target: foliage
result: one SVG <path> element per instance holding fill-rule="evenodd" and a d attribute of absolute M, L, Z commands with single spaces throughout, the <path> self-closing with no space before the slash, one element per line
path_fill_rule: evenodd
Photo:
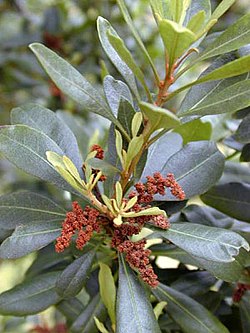
<path fill-rule="evenodd" d="M 72 333 L 113 332 L 174 332 L 186 333 L 247 332 L 250 325 L 248 312 L 250 281 L 249 231 L 250 213 L 249 157 L 250 135 L 249 107 L 250 35 L 250 17 L 247 13 L 218 34 L 212 30 L 220 18 L 233 4 L 234 0 L 223 0 L 213 11 L 209 0 L 148 1 L 155 33 L 162 46 L 160 63 L 151 55 L 140 34 L 124 0 L 117 0 L 117 6 L 126 24 L 126 33 L 135 40 L 135 52 L 131 52 L 123 30 L 116 32 L 113 23 L 102 17 L 97 18 L 97 31 L 103 50 L 119 74 L 107 63 L 102 62 L 101 85 L 81 73 L 61 56 L 65 56 L 58 35 L 52 50 L 40 42 L 30 43 L 30 48 L 50 78 L 50 84 L 61 102 L 51 110 L 37 103 L 29 103 L 11 110 L 11 124 L 0 127 L 0 152 L 4 157 L 21 170 L 41 180 L 42 190 L 38 187 L 1 195 L 0 200 L 0 259 L 16 259 L 35 252 L 34 260 L 21 283 L 0 294 L 0 315 L 20 317 L 40 313 L 53 305 L 64 319 L 66 324 L 55 323 L 54 328 L 38 325 L 32 329 L 36 332 L 51 332 L 69 329 Z M 103 117 L 110 123 L 106 136 L 93 135 L 79 117 L 61 110 L 66 108 L 74 100 L 77 112 L 87 119 L 94 113 L 94 118 Z M 162 268 L 160 262 L 161 257 L 179 260 L 177 269 Z M 241 327 L 231 327 L 232 321 L 241 322 Z"/>

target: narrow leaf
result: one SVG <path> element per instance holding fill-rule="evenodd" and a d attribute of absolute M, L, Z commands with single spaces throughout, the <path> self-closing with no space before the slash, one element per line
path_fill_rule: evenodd
<path fill-rule="evenodd" d="M 202 10 L 200 11 L 194 15 L 188 23 L 187 28 L 192 31 L 192 32 L 196 34 L 197 33 L 200 31 L 204 24 L 206 16 L 206 14 L 204 10 Z"/>
<path fill-rule="evenodd" d="M 129 332 L 132 333 L 160 333 L 160 329 L 157 322 L 154 314 L 153 309 L 149 301 L 146 291 L 138 279 L 133 272 L 128 266 L 125 262 L 122 256 L 119 256 L 119 283 L 117 297 L 117 319 L 116 332 L 119 333 Z"/>
<path fill-rule="evenodd" d="M 153 292 L 158 299 L 162 301 L 166 301 L 168 305 L 166 309 L 169 314 L 178 324 L 185 333 L 229 333 L 228 329 L 211 313 L 205 308 L 200 304 L 191 298 L 165 285 L 162 284 L 155 290 Z"/>
<path fill-rule="evenodd" d="M 234 4 L 236 0 L 222 0 L 219 5 L 218 5 L 213 13 L 212 12 L 211 20 L 214 19 L 219 19 L 230 7 Z"/>
<path fill-rule="evenodd" d="M 236 140 L 242 143 L 249 143 L 250 141 L 250 115 L 248 115 L 248 116 L 244 118 L 239 126 L 239 127 L 236 132 L 234 136 Z"/>
<path fill-rule="evenodd" d="M 57 279 L 56 288 L 57 293 L 62 297 L 65 298 L 73 297 L 79 293 L 83 287 L 91 268 L 95 255 L 95 251 L 91 251 L 84 254 L 80 257 L 72 262 L 61 274 Z"/>

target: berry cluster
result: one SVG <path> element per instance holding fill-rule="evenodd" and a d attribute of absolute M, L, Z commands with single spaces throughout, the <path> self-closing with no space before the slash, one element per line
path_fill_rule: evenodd
<path fill-rule="evenodd" d="M 90 148 L 90 152 L 96 151 L 95 159 L 96 158 L 102 160 L 104 159 L 104 151 L 100 145 L 96 144 L 95 144 Z M 104 175 L 102 175 L 99 180 L 99 181 L 103 182 L 108 178 Z M 92 171 L 95 175 L 96 174 L 101 170 L 93 169 L 92 169 Z"/>
<path fill-rule="evenodd" d="M 250 290 L 250 285 L 242 284 L 243 283 L 238 283 L 236 289 L 234 290 L 233 297 L 233 302 L 238 303 L 239 303 L 241 299 L 244 295 L 247 290 Z"/>

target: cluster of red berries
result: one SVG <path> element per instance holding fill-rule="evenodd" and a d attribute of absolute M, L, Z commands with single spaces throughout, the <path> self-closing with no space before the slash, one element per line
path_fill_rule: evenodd
<path fill-rule="evenodd" d="M 233 302 L 238 303 L 239 303 L 241 299 L 244 295 L 247 290 L 250 290 L 250 285 L 239 283 L 238 282 L 236 289 L 234 290 L 233 297 Z"/>
<path fill-rule="evenodd" d="M 84 246 L 91 238 L 94 231 L 99 232 L 101 231 L 100 226 L 98 220 L 99 212 L 95 209 L 88 206 L 83 210 L 77 202 L 72 202 L 72 211 L 67 213 L 64 221 L 62 225 L 62 230 L 61 235 L 57 238 L 55 248 L 56 252 L 62 252 L 65 248 L 69 247 L 72 237 L 77 233 L 78 233 L 76 241 L 76 247 L 80 250 L 82 250 Z"/>
<path fill-rule="evenodd" d="M 53 328 L 49 328 L 46 324 L 42 326 L 41 325 L 37 325 L 30 330 L 31 333 L 67 333 L 68 331 L 65 324 L 58 324 Z"/>
<path fill-rule="evenodd" d="M 102 160 L 104 159 L 104 151 L 100 145 L 96 144 L 94 144 L 90 149 L 91 152 L 96 151 L 95 159 L 96 158 Z M 99 180 L 99 181 L 103 182 L 108 178 L 104 175 L 102 175 Z M 92 169 L 92 171 L 95 175 L 96 174 L 101 170 L 93 169 Z"/>

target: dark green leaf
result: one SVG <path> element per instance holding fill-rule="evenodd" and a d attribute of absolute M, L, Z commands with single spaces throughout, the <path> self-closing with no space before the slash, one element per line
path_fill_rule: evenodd
<path fill-rule="evenodd" d="M 62 272 L 57 281 L 56 286 L 56 290 L 61 297 L 65 298 L 69 298 L 78 294 L 82 289 L 90 271 L 95 255 L 95 251 L 91 251 L 82 255 L 82 256 L 75 260 Z"/>
<path fill-rule="evenodd" d="M 192 142 L 188 144 L 169 158 L 161 170 L 161 172 L 164 176 L 168 173 L 173 173 L 177 181 L 183 189 L 187 198 L 203 193 L 208 190 L 211 186 L 217 182 L 222 173 L 224 165 L 224 156 L 219 151 L 213 142 L 205 141 L 200 141 L 196 142 Z M 165 197 L 157 196 L 156 200 L 163 200 L 171 196 L 167 193 Z"/>
<path fill-rule="evenodd" d="M 5 292 L 0 295 L 0 312 L 2 315 L 6 315 L 23 316 L 37 313 L 42 311 L 46 309 L 50 306 L 58 302 L 60 298 L 55 291 L 55 283 L 59 273 L 58 272 L 54 272 L 41 275 L 35 279 L 25 281 L 11 289 Z"/>
<path fill-rule="evenodd" d="M 46 181 L 48 181 L 66 190 L 74 192 L 72 188 L 58 173 L 48 161 L 46 155 L 46 151 L 52 151 L 61 155 L 65 154 L 60 147 L 51 139 L 45 134 L 37 130 L 24 125 L 3 126 L 0 130 L 0 152 L 11 162 L 21 169 L 29 173 Z"/>
<path fill-rule="evenodd" d="M 116 332 L 119 333 L 129 332 L 132 333 L 153 333 L 160 333 L 160 329 L 158 325 L 151 305 L 147 295 L 146 291 L 129 266 L 125 263 L 124 259 L 121 255 L 119 258 L 119 283 L 117 295 L 117 305 L 116 312 L 117 316 L 116 323 Z"/>
<path fill-rule="evenodd" d="M 249 251 L 249 245 L 245 239 L 236 233 L 228 230 L 191 223 L 173 223 L 168 231 L 156 231 L 156 234 L 168 240 L 190 254 L 205 259 L 220 262 L 228 262 L 233 261 L 235 257 L 239 254 L 240 249 L 243 248 Z"/>
<path fill-rule="evenodd" d="M 250 292 L 248 291 L 247 291 L 240 301 L 239 306 L 241 320 L 241 324 L 243 331 L 243 333 L 249 333 L 250 329 Z"/>
<path fill-rule="evenodd" d="M 28 104 L 26 105 L 13 109 L 11 113 L 11 122 L 13 125 L 20 124 L 26 125 L 39 131 L 44 133 L 50 138 L 61 148 L 65 155 L 69 157 L 80 171 L 82 164 L 82 160 L 79 154 L 79 150 L 75 136 L 65 123 L 53 112 L 48 109 L 36 104 Z"/>
<path fill-rule="evenodd" d="M 57 304 L 57 308 L 67 319 L 70 323 L 74 322 L 77 318 L 84 310 L 84 306 L 81 301 L 77 300 L 79 299 L 75 297 L 76 298 L 73 298 L 65 300 L 62 301 Z"/>
<path fill-rule="evenodd" d="M 247 166 L 243 164 L 236 162 L 227 161 L 225 164 L 225 167 L 224 172 L 220 180 L 221 185 L 222 184 L 224 183 L 235 182 L 239 182 L 250 183 L 250 168 Z"/>
<path fill-rule="evenodd" d="M 130 137 L 132 136 L 131 127 L 132 120 L 134 115 L 135 115 L 135 111 L 131 104 L 126 100 L 123 99 L 123 97 L 120 101 L 118 112 L 118 119 Z"/>
<path fill-rule="evenodd" d="M 201 196 L 201 199 L 207 204 L 228 215 L 237 219 L 245 221 L 250 222 L 250 185 L 242 183 L 229 183 L 227 184 L 218 185 L 209 190 L 208 192 Z"/>
<path fill-rule="evenodd" d="M 182 138 L 179 134 L 175 133 L 167 133 L 150 146 L 148 152 L 147 161 L 143 172 L 142 179 L 146 181 L 146 176 L 151 175 L 155 172 L 160 171 L 165 165 L 168 159 L 182 148 Z"/>
<path fill-rule="evenodd" d="M 21 257 L 36 250 L 38 250 L 44 247 L 55 240 L 59 236 L 61 232 L 61 222 L 49 222 L 43 221 L 45 222 L 17 226 L 13 234 L 3 242 L 0 248 L 0 257 L 6 259 L 13 259 Z"/>
<path fill-rule="evenodd" d="M 250 162 L 250 143 L 249 143 L 245 145 L 244 146 L 241 153 L 240 160 L 242 162 Z"/>
<path fill-rule="evenodd" d="M 211 313 L 200 304 L 195 301 L 191 298 L 171 288 L 161 284 L 157 289 L 156 288 L 153 292 L 158 299 L 162 301 L 166 301 L 167 305 L 166 310 L 169 314 L 182 328 L 183 332 L 188 333 L 229 333 L 226 327 Z"/>
<path fill-rule="evenodd" d="M 26 225 L 32 224 L 36 222 L 62 221 L 65 217 L 66 211 L 61 207 L 49 199 L 36 193 L 23 191 L 19 192 L 0 196 L 0 226 L 5 229 L 12 229 L 21 224 Z"/>
<path fill-rule="evenodd" d="M 237 141 L 244 143 L 249 143 L 250 141 L 250 115 L 249 115 L 243 119 L 241 123 L 234 136 Z"/>
<path fill-rule="evenodd" d="M 126 81 L 130 88 L 134 93 L 137 98 L 139 99 L 139 95 L 137 89 L 136 83 L 134 75 L 132 71 L 120 56 L 111 44 L 108 37 L 108 32 L 112 33 L 114 36 L 118 36 L 116 32 L 108 21 L 102 17 L 99 16 L 97 22 L 97 26 L 99 38 L 103 48 L 105 52 L 111 61 Z"/>
<path fill-rule="evenodd" d="M 195 119 L 195 120 L 185 123 L 175 128 L 174 132 L 178 133 L 182 136 L 184 145 L 188 143 L 189 142 L 194 141 L 209 140 L 211 136 L 212 131 L 212 127 L 210 123 L 208 122 L 203 122 L 199 119 Z"/>
<path fill-rule="evenodd" d="M 94 317 L 96 317 L 100 320 L 101 320 L 105 319 L 105 308 L 102 302 L 99 294 L 97 294 L 90 302 L 83 311 L 77 318 L 72 325 L 71 328 L 72 333 L 97 333 L 98 331 L 94 322 Z"/>
<path fill-rule="evenodd" d="M 47 73 L 56 84 L 63 92 L 74 100 L 79 104 L 83 106 L 85 110 L 99 114 L 120 126 L 119 125 L 115 117 L 108 107 L 105 101 L 102 97 L 100 93 L 73 67 L 63 59 L 54 52 L 49 49 L 43 45 L 38 43 L 32 43 L 30 47 Z"/>

